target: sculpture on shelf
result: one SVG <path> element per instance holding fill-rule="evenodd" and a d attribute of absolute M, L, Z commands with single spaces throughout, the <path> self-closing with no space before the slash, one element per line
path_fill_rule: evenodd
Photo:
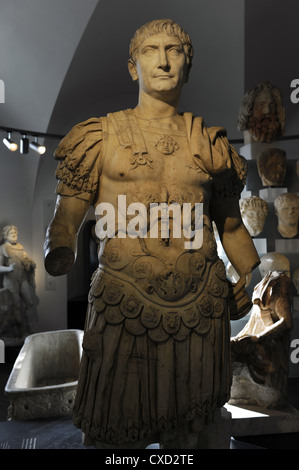
<path fill-rule="evenodd" d="M 57 160 L 58 196 L 54 218 L 47 230 L 45 245 L 45 267 L 54 276 L 65 274 L 74 263 L 76 255 L 76 237 L 83 219 L 91 204 L 95 207 L 97 236 L 101 239 L 98 252 L 99 266 L 92 278 L 83 345 L 83 355 L 74 410 L 74 423 L 83 430 L 85 443 L 100 448 L 143 448 L 151 442 L 160 442 L 161 448 L 195 448 L 217 444 L 208 444 L 209 422 L 214 426 L 229 396 L 231 379 L 228 299 L 232 317 L 246 314 L 252 304 L 244 287 L 246 275 L 259 263 L 259 258 L 249 235 L 242 223 L 239 208 L 239 198 L 246 176 L 246 163 L 229 144 L 223 128 L 205 128 L 202 118 L 195 117 L 190 113 L 179 114 L 177 109 L 182 88 L 187 81 L 192 62 L 193 50 L 189 35 L 176 23 L 170 20 L 155 20 L 138 29 L 130 45 L 129 73 L 139 86 L 139 104 L 134 108 L 91 119 L 75 126 L 60 144 L 56 152 Z M 192 209 L 190 220 L 194 229 L 196 222 L 196 204 L 203 204 L 202 246 L 195 248 L 186 247 L 184 236 L 176 237 L 171 222 L 168 235 L 162 229 L 152 238 L 147 219 L 151 219 L 152 209 L 163 203 L 181 209 L 185 203 Z M 223 262 L 218 258 L 211 220 L 216 222 L 220 238 L 228 256 L 240 275 L 237 286 L 229 285 Z M 103 224 L 102 208 L 112 207 L 116 216 L 115 231 L 108 231 L 108 218 Z M 139 232 L 132 238 L 125 230 L 135 224 L 138 218 Z"/>
<path fill-rule="evenodd" d="M 283 193 L 278 196 L 274 201 L 275 214 L 277 215 L 278 219 L 278 231 L 283 238 L 292 238 L 298 235 L 298 231 L 299 209 L 299 196 L 295 193 Z"/>
<path fill-rule="evenodd" d="M 10 334 L 4 333 L 6 335 L 22 338 L 27 335 L 33 333 L 37 320 L 37 310 L 38 298 L 35 292 L 35 262 L 28 256 L 23 247 L 18 241 L 18 229 L 13 225 L 9 225 L 3 228 L 4 243 L 0 247 L 0 270 L 3 274 L 3 287 L 10 292 L 12 301 L 12 318 L 8 320 L 9 314 L 6 312 L 7 321 L 14 325 Z"/>
<path fill-rule="evenodd" d="M 262 181 L 263 186 L 283 186 L 286 174 L 286 152 L 280 149 L 276 148 L 271 148 L 266 150 L 259 155 L 257 160 L 258 172 L 260 177 Z"/>
<path fill-rule="evenodd" d="M 275 271 L 270 271 L 255 288 L 252 297 L 253 305 L 250 317 L 246 325 L 236 336 L 231 339 L 232 351 L 233 381 L 229 403 L 235 405 L 255 405 L 268 408 L 274 408 L 287 405 L 287 387 L 289 367 L 289 360 L 290 336 L 293 323 L 291 301 L 291 279 L 283 273 Z"/>
<path fill-rule="evenodd" d="M 244 131 L 244 143 L 261 142 L 271 143 L 284 134 L 285 120 L 285 109 L 282 100 L 282 92 L 268 81 L 264 81 L 253 88 L 246 92 L 243 98 L 239 113 L 237 127 L 239 131 Z"/>
<path fill-rule="evenodd" d="M 269 252 L 261 257 L 260 260 L 259 270 L 262 277 L 264 277 L 271 271 L 277 271 L 283 273 L 290 278 L 291 274 L 290 273 L 290 262 L 288 258 L 280 253 L 276 252 Z"/>
<path fill-rule="evenodd" d="M 268 205 L 266 201 L 261 198 L 256 196 L 240 199 L 240 208 L 243 222 L 249 233 L 253 237 L 257 236 L 263 231 L 266 218 L 268 214 Z"/>

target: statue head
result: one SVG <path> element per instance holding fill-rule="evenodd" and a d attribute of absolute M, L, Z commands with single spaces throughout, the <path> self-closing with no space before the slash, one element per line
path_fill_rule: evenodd
<path fill-rule="evenodd" d="M 264 81 L 253 88 L 246 92 L 243 98 L 239 114 L 237 126 L 238 130 L 242 131 L 247 130 L 253 142 L 272 142 L 278 137 L 284 134 L 285 120 L 285 109 L 282 102 L 282 92 L 268 81 Z"/>
<path fill-rule="evenodd" d="M 176 86 L 181 89 L 183 84 L 187 82 L 192 64 L 193 52 L 193 48 L 190 37 L 179 24 L 169 19 L 159 19 L 147 23 L 139 28 L 135 33 L 131 41 L 129 50 L 130 56 L 128 63 L 130 73 L 134 81 L 139 81 L 139 87 L 148 90 L 154 89 L 161 90 Z"/>
<path fill-rule="evenodd" d="M 12 225 L 8 225 L 3 228 L 2 233 L 3 237 L 5 242 L 8 242 L 12 244 L 16 243 L 18 238 L 18 230 L 16 226 Z"/>
<path fill-rule="evenodd" d="M 258 172 L 264 186 L 281 186 L 283 185 L 286 173 L 286 151 L 276 148 L 271 148 L 266 150 L 259 155 L 257 160 Z"/>
<path fill-rule="evenodd" d="M 240 200 L 240 209 L 243 222 L 248 231 L 251 236 L 257 236 L 263 231 L 265 220 L 268 214 L 268 205 L 261 197 L 253 196 L 248 198 L 244 198 Z"/>
<path fill-rule="evenodd" d="M 275 199 L 274 204 L 275 212 L 278 218 L 278 230 L 281 235 L 286 238 L 292 238 L 297 235 L 298 231 L 299 211 L 299 196 L 295 193 L 282 193 Z"/>

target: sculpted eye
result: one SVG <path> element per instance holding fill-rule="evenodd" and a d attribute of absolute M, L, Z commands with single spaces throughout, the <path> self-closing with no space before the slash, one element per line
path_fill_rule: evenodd
<path fill-rule="evenodd" d="M 180 47 L 172 47 L 168 50 L 168 54 L 173 56 L 177 56 L 178 55 L 182 52 L 182 48 Z"/>
<path fill-rule="evenodd" d="M 142 50 L 142 54 L 146 56 L 150 56 L 154 54 L 155 50 L 153 47 L 147 47 Z"/>

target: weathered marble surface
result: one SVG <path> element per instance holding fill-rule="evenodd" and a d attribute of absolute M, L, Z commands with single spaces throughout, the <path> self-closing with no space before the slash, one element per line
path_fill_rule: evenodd
<path fill-rule="evenodd" d="M 34 334 L 27 337 L 14 365 L 4 391 L 11 401 L 8 411 L 8 419 L 13 420 L 34 419 L 69 415 L 73 408 L 79 371 L 79 366 L 82 350 L 82 342 L 83 332 L 79 330 L 59 330 Z"/>

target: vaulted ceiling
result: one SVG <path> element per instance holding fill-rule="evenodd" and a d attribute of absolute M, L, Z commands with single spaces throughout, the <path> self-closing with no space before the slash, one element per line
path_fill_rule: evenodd
<path fill-rule="evenodd" d="M 280 83 L 275 84 L 286 88 L 291 77 L 287 77 L 287 84 L 281 78 L 286 69 L 286 56 L 289 63 L 295 58 L 284 46 L 283 38 L 292 39 L 296 15 L 292 15 L 292 9 L 297 0 L 276 1 L 270 0 L 183 0 L 0 0 L 0 78 L 5 84 L 5 103 L 0 105 L 0 126 L 62 134 L 66 133 L 75 123 L 95 115 L 99 116 L 124 107 L 136 106 L 137 88 L 131 80 L 127 71 L 128 48 L 130 39 L 139 25 L 157 17 L 170 17 L 178 21 L 191 35 L 195 51 L 194 63 L 190 80 L 183 93 L 181 108 L 204 116 L 208 124 L 226 126 L 230 138 L 243 138 L 235 127 L 240 103 L 246 84 L 252 79 L 272 79 L 264 74 L 268 67 Z M 279 30 L 275 27 L 282 8 L 287 12 Z M 247 22 L 245 16 L 246 4 L 250 6 Z M 263 57 L 268 46 L 269 57 Z M 245 52 L 250 59 L 246 65 Z M 287 17 L 292 25 L 288 29 Z M 259 34 L 263 30 L 262 44 Z M 271 32 L 272 38 L 267 33 L 267 27 Z M 258 68 L 254 67 L 256 59 Z"/>

